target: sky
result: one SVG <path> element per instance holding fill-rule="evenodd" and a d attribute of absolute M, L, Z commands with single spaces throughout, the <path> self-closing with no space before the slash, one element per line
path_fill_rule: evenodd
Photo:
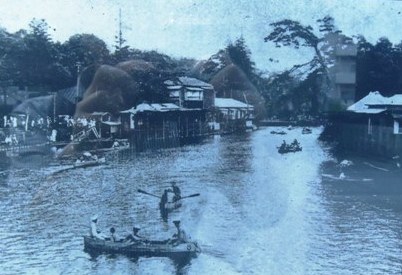
<path fill-rule="evenodd" d="M 311 59 L 313 52 L 308 49 L 297 50 L 289 48 L 277 48 L 271 43 L 264 42 L 264 38 L 273 28 L 268 24 L 284 19 L 292 19 L 318 30 L 316 20 L 328 15 L 334 17 L 336 26 L 348 36 L 359 34 L 364 35 L 367 40 L 374 43 L 381 37 L 387 37 L 394 43 L 402 42 L 402 0 L 361 0 L 357 1 L 345 0 L 0 0 L 0 26 L 12 33 L 20 29 L 28 29 L 29 22 L 34 18 L 45 19 L 51 28 L 50 33 L 54 41 L 64 42 L 72 35 L 79 33 L 92 33 L 105 41 L 111 50 L 119 29 L 119 10 L 121 10 L 123 36 L 130 47 L 145 50 L 155 50 L 176 57 L 186 57 L 200 59 L 207 58 L 238 38 L 243 36 L 252 54 L 252 58 L 258 69 L 269 72 L 282 70 Z M 270 57 L 279 62 L 269 62 Z"/>

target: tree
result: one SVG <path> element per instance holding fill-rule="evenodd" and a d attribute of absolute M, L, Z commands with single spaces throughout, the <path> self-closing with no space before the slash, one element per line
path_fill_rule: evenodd
<path fill-rule="evenodd" d="M 250 77 L 254 71 L 255 70 L 254 68 L 255 64 L 251 59 L 251 52 L 246 44 L 245 40 L 242 35 L 241 37 L 237 39 L 234 43 L 230 43 L 226 48 L 226 50 L 230 58 L 233 63 L 241 68 L 246 75 Z"/>
<path fill-rule="evenodd" d="M 326 62 L 320 49 L 319 44 L 323 39 L 323 37 L 319 38 L 313 32 L 313 28 L 310 26 L 305 26 L 296 21 L 287 19 L 277 22 L 269 24 L 275 28 L 269 35 L 264 38 L 264 41 L 267 42 L 271 41 L 275 43 L 276 47 L 287 46 L 292 46 L 297 49 L 301 47 L 309 47 L 313 49 L 315 53 L 314 58 L 310 61 L 302 65 L 309 65 L 312 67 L 321 67 L 328 78 L 328 68 Z M 321 24 L 319 29 L 326 33 L 334 31 L 333 23 L 333 19 L 330 17 L 326 17 L 323 19 L 317 21 Z"/>
<path fill-rule="evenodd" d="M 70 81 L 69 85 L 73 85 L 76 81 L 77 77 L 78 68 L 84 68 L 93 65 L 108 64 L 110 61 L 110 53 L 105 42 L 96 36 L 92 34 L 75 34 L 62 44 L 62 62 L 66 67 L 70 75 Z"/>
<path fill-rule="evenodd" d="M 340 30 L 337 30 L 334 24 L 334 18 L 327 16 L 317 21 L 318 25 L 318 32 L 314 32 L 313 27 L 303 25 L 299 22 L 287 19 L 270 24 L 274 30 L 264 38 L 264 42 L 273 42 L 277 47 L 288 46 L 298 49 L 302 47 L 312 48 L 314 54 L 313 58 L 304 64 L 296 64 L 288 71 L 293 74 L 298 73 L 301 81 L 300 86 L 309 91 L 314 91 L 318 93 L 315 97 L 307 96 L 299 96 L 306 100 L 309 98 L 313 100 L 319 100 L 322 107 L 328 109 L 330 103 L 328 95 L 335 89 L 335 70 L 336 52 L 341 46 L 354 44 L 352 39 L 342 34 Z M 307 103 L 303 105 L 311 105 L 310 110 L 315 112 L 316 108 L 316 102 L 313 104 Z M 303 89 L 295 89 L 303 93 Z"/>
<path fill-rule="evenodd" d="M 357 98 L 359 99 L 365 96 L 368 92 L 377 90 L 386 96 L 391 96 L 402 89 L 402 78 L 400 77 L 402 74 L 402 48 L 400 44 L 395 46 L 385 37 L 380 38 L 375 45 L 373 45 L 366 41 L 363 36 L 359 36 L 358 39 L 357 74 Z"/>
<path fill-rule="evenodd" d="M 54 65 L 56 63 L 59 54 L 48 33 L 48 29 L 50 28 L 44 19 L 38 20 L 34 18 L 31 22 L 29 32 L 24 34 L 22 38 L 23 46 L 16 61 L 19 67 L 20 74 L 18 77 L 18 82 L 20 86 L 28 86 L 40 90 L 47 90 L 52 88 L 49 82 L 53 80 L 55 76 Z"/>
<path fill-rule="evenodd" d="M 0 29 L 0 87 L 5 87 L 13 84 L 13 71 L 15 64 L 13 61 L 15 49 L 19 47 L 17 46 L 22 44 L 16 37 L 9 33 L 4 29 Z"/>
<path fill-rule="evenodd" d="M 121 9 L 119 9 L 119 29 L 118 33 L 115 37 L 115 44 L 114 46 L 115 50 L 113 54 L 113 58 L 115 63 L 121 62 L 130 59 L 132 53 L 129 46 L 125 45 L 126 41 L 123 36 L 122 27 Z"/>
<path fill-rule="evenodd" d="M 291 104 L 291 94 L 294 89 L 298 86 L 300 82 L 292 76 L 290 71 L 284 71 L 284 72 L 277 74 L 272 75 L 268 81 L 267 85 L 267 89 L 263 95 L 265 99 L 266 103 L 266 107 L 268 116 L 272 117 L 277 116 L 284 118 L 289 118 L 293 110 L 293 106 Z"/>

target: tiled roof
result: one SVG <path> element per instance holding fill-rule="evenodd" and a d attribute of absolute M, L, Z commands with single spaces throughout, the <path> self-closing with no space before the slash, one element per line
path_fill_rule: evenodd
<path fill-rule="evenodd" d="M 215 107 L 222 108 L 244 108 L 253 109 L 253 106 L 231 98 L 215 98 Z"/>
<path fill-rule="evenodd" d="M 208 89 L 212 89 L 213 87 L 212 85 L 195 78 L 187 77 L 179 77 L 178 79 L 183 86 L 201 87 Z"/>
<path fill-rule="evenodd" d="M 128 110 L 123 111 L 120 113 L 131 113 L 135 114 L 135 113 L 148 111 L 155 112 L 164 112 L 169 111 L 184 110 L 184 108 L 180 108 L 180 107 L 172 103 L 152 103 L 154 104 L 141 103 L 134 108 L 134 107 Z"/>
<path fill-rule="evenodd" d="M 56 93 L 64 98 L 73 104 L 77 103 L 76 102 L 77 92 L 77 87 L 75 86 L 60 90 Z M 79 90 L 78 97 L 81 99 L 84 93 L 84 89 L 80 88 Z"/>
<path fill-rule="evenodd" d="M 195 87 L 205 89 L 213 89 L 213 86 L 210 84 L 195 78 L 187 77 L 178 77 L 177 79 L 173 80 L 168 80 L 164 82 L 168 89 L 179 89 L 183 86 L 188 87 Z"/>
<path fill-rule="evenodd" d="M 366 111 L 369 110 L 386 110 L 383 108 L 374 107 L 376 106 L 401 106 L 402 108 L 402 94 L 396 94 L 390 97 L 385 97 L 380 94 L 380 92 L 376 91 L 375 92 L 371 92 L 366 96 L 352 105 L 347 108 L 348 111 L 356 112 L 361 113 L 373 113 L 376 111 Z"/>

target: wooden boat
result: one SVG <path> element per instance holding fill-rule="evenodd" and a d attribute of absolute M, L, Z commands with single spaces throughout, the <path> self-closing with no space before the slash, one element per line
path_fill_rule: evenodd
<path fill-rule="evenodd" d="M 201 249 L 197 243 L 198 242 L 191 242 L 175 245 L 167 242 L 169 240 L 161 241 L 152 241 L 133 243 L 122 241 L 115 242 L 108 240 L 101 240 L 101 239 L 88 236 L 84 236 L 84 248 L 86 252 L 121 254 L 137 257 L 167 257 L 177 259 L 181 259 L 194 257 L 201 252 Z"/>
<path fill-rule="evenodd" d="M 80 168 L 84 168 L 88 167 L 101 165 L 106 163 L 106 162 L 105 158 L 101 158 L 97 160 L 82 161 L 76 162 L 70 165 L 63 165 L 61 166 L 57 169 L 52 172 L 53 175 L 57 174 L 71 170 Z"/>
<path fill-rule="evenodd" d="M 286 132 L 282 131 L 272 131 L 269 133 L 273 134 L 282 135 L 288 134 Z"/>
<path fill-rule="evenodd" d="M 285 143 L 278 147 L 278 153 L 283 154 L 288 153 L 292 153 L 300 151 L 302 151 L 302 148 L 297 141 L 291 144 L 287 144 Z"/>
<path fill-rule="evenodd" d="M 303 128 L 302 130 L 302 134 L 311 134 L 312 132 L 313 131 L 309 128 Z"/>
<path fill-rule="evenodd" d="M 104 157 L 95 160 L 91 160 L 77 161 L 73 164 L 74 168 L 83 168 L 93 166 L 95 166 L 106 163 L 106 161 Z"/>

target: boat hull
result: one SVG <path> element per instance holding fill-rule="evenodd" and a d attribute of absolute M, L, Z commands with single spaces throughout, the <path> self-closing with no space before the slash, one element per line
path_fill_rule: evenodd
<path fill-rule="evenodd" d="M 278 148 L 278 153 L 283 154 L 289 153 L 293 153 L 297 152 L 302 151 L 302 147 L 299 147 L 295 148 L 288 148 L 282 149 L 284 148 Z"/>
<path fill-rule="evenodd" d="M 153 241 L 137 243 L 123 242 L 125 241 L 117 242 L 113 242 L 109 240 L 103 240 L 87 236 L 84 236 L 84 245 L 85 251 L 90 252 L 101 253 L 122 254 L 135 257 L 166 257 L 180 259 L 195 257 L 196 255 L 202 251 L 196 242 L 183 243 L 178 245 L 168 244 L 167 241 Z"/>

